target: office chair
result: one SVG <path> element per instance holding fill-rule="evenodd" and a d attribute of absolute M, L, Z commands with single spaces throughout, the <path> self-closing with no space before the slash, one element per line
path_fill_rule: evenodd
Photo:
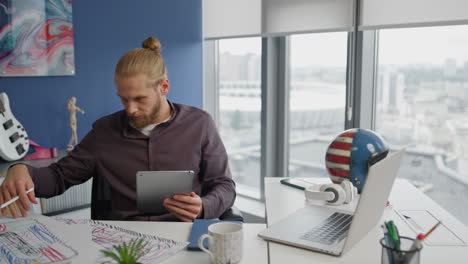
<path fill-rule="evenodd" d="M 111 196 L 110 187 L 106 180 L 98 176 L 94 176 L 92 184 L 91 205 L 91 219 L 96 220 L 113 220 L 111 214 L 112 209 L 111 202 Z M 240 210 L 233 206 L 225 211 L 219 218 L 220 220 L 241 221 L 243 222 L 243 216 Z"/>

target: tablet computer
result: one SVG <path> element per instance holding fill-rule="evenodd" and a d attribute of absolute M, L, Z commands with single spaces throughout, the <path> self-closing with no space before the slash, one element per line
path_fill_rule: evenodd
<path fill-rule="evenodd" d="M 138 210 L 148 213 L 160 214 L 168 212 L 163 205 L 164 198 L 171 197 L 175 194 L 185 194 L 189 195 L 192 190 L 192 184 L 194 175 L 194 171 L 138 171 L 136 175 L 137 195 L 137 206 Z"/>

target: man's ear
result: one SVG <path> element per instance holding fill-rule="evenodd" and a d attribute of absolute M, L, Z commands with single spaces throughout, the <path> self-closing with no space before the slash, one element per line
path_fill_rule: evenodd
<path fill-rule="evenodd" d="M 161 89 L 162 96 L 163 95 L 167 95 L 169 93 L 170 87 L 170 83 L 168 79 L 164 79 L 160 81 Z"/>

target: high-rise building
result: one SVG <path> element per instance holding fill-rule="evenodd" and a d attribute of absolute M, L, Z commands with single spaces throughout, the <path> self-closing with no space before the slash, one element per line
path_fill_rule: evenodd
<path fill-rule="evenodd" d="M 405 108 L 404 95 L 405 83 L 405 79 L 404 74 L 393 70 L 385 70 L 379 77 L 379 81 L 380 83 L 377 98 L 378 105 L 379 103 L 385 112 L 396 113 L 402 114 L 402 110 L 406 109 Z"/>

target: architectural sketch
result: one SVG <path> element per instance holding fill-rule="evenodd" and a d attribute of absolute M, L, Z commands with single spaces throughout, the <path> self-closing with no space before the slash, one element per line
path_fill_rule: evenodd
<path fill-rule="evenodd" d="M 14 220 L 0 224 L 0 264 L 7 264 L 40 263 L 42 264 L 59 262 L 69 260 L 78 255 L 78 252 L 66 244 L 51 232 L 41 223 L 34 219 L 24 219 L 22 220 Z"/>
<path fill-rule="evenodd" d="M 112 250 L 114 245 L 118 245 L 124 242 L 129 242 L 134 239 L 144 238 L 147 243 L 146 247 L 147 253 L 138 260 L 142 263 L 158 263 L 176 254 L 181 250 L 186 247 L 187 243 L 183 242 L 180 242 L 169 239 L 148 235 L 109 225 L 96 222 L 91 224 L 93 225 L 92 233 L 92 241 L 102 246 L 107 250 Z"/>
<path fill-rule="evenodd" d="M 182 242 L 150 235 L 144 234 L 96 221 L 90 220 L 85 220 L 67 219 L 56 217 L 54 219 L 65 224 L 71 225 L 80 224 L 88 224 L 92 226 L 92 241 L 107 250 L 113 250 L 113 246 L 136 239 L 144 238 L 148 244 L 146 245 L 147 253 L 138 260 L 142 263 L 158 263 L 176 254 L 186 247 L 188 243 L 186 242 Z"/>

